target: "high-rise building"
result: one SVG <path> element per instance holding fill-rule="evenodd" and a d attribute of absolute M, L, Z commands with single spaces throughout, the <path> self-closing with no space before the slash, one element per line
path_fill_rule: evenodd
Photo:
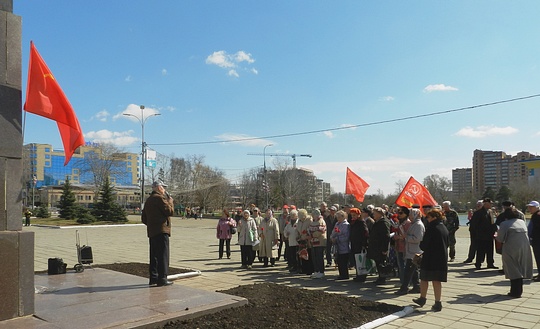
<path fill-rule="evenodd" d="M 508 186 L 512 183 L 518 183 L 520 182 L 527 183 L 529 171 L 523 163 L 524 160 L 535 159 L 538 157 L 528 152 L 523 151 L 514 156 L 509 155 L 501 151 L 485 151 L 476 149 L 473 154 L 473 189 L 475 196 L 481 197 L 488 187 L 497 192 L 503 186 Z"/>
<path fill-rule="evenodd" d="M 473 186 L 473 181 L 472 168 L 457 168 L 452 170 L 452 190 L 453 194 L 456 199 L 466 198 L 467 197 L 472 196 Z"/>

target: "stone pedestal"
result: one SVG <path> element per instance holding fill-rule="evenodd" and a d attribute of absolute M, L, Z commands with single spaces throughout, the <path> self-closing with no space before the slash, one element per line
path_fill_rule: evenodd
<path fill-rule="evenodd" d="M 22 175 L 22 119 L 21 76 L 21 18 L 12 14 L 12 0 L 0 0 L 0 150 L 0 262 L 1 266 L 0 285 L 0 321 L 32 314 L 34 310 L 34 232 L 22 232 L 22 189 L 24 185 Z"/>

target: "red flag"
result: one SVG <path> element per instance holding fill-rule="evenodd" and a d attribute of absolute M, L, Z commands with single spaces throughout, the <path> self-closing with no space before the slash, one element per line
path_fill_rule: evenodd
<path fill-rule="evenodd" d="M 411 176 L 407 183 L 398 197 L 396 201 L 396 205 L 404 206 L 410 208 L 413 204 L 417 204 L 422 211 L 422 205 L 430 205 L 434 206 L 438 204 L 427 189 L 426 187 L 416 180 Z"/>
<path fill-rule="evenodd" d="M 84 139 L 78 120 L 72 107 L 52 73 L 40 55 L 32 42 L 31 43 L 28 79 L 27 84 L 26 97 L 26 101 L 24 105 L 24 110 L 50 119 L 56 121 L 63 143 L 65 154 L 65 165 L 69 162 L 73 154 L 78 147 L 84 144 Z"/>
<path fill-rule="evenodd" d="M 345 193 L 354 195 L 358 202 L 363 202 L 365 194 L 370 185 L 361 178 L 351 170 L 347 166 L 346 185 L 346 189 Z"/>

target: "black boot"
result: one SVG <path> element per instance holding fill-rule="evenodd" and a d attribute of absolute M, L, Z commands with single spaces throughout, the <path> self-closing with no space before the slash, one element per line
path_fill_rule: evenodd
<path fill-rule="evenodd" d="M 438 312 L 442 310 L 442 303 L 439 301 L 435 301 L 435 304 L 431 307 L 432 311 Z"/>
<path fill-rule="evenodd" d="M 424 306 L 426 302 L 426 298 L 424 297 L 420 297 L 418 298 L 412 299 L 413 302 L 417 304 L 421 307 L 423 307 Z"/>

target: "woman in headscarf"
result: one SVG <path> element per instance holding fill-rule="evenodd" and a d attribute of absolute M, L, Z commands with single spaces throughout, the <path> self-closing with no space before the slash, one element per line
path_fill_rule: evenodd
<path fill-rule="evenodd" d="M 432 311 L 442 311 L 442 305 L 441 301 L 442 293 L 442 282 L 447 282 L 448 266 L 448 248 L 449 234 L 447 229 L 443 222 L 443 216 L 441 211 L 435 209 L 430 211 L 426 214 L 427 224 L 424 236 L 419 248 L 423 251 L 423 257 L 420 268 L 420 297 L 412 300 L 421 307 L 426 303 L 426 296 L 430 281 L 432 282 L 434 293 L 435 303 L 432 307 Z"/>
<path fill-rule="evenodd" d="M 349 244 L 350 229 L 350 225 L 347 220 L 347 214 L 341 210 L 336 213 L 336 217 L 337 221 L 331 234 L 330 237 L 333 243 L 337 247 L 337 251 L 336 261 L 339 273 L 337 280 L 345 280 L 349 279 L 348 267 L 350 247 Z"/>
<path fill-rule="evenodd" d="M 405 251 L 404 255 L 405 261 L 404 278 L 400 288 L 395 294 L 404 295 L 408 293 L 420 293 L 418 269 L 416 265 L 412 261 L 415 255 L 422 252 L 420 245 L 425 232 L 425 228 L 421 218 L 421 214 L 419 209 L 412 208 L 410 211 L 409 218 L 411 223 L 405 235 Z M 411 291 L 407 291 L 410 284 L 413 286 Z"/>
<path fill-rule="evenodd" d="M 298 209 L 298 219 L 296 227 L 297 231 L 298 248 L 299 260 L 299 273 L 310 275 L 313 273 L 313 264 L 311 259 L 312 255 L 311 247 L 308 242 L 309 238 L 309 228 L 312 222 L 312 218 L 308 214 L 307 209 Z"/>
<path fill-rule="evenodd" d="M 519 219 L 519 214 L 512 208 L 507 208 L 502 214 L 505 219 L 500 225 L 496 239 L 503 244 L 502 249 L 502 259 L 505 277 L 510 280 L 511 287 L 510 291 L 507 295 L 514 298 L 520 298 L 523 291 L 523 279 L 531 279 L 533 275 L 533 265 L 532 256 L 529 239 L 527 234 L 528 230 L 524 220 Z"/>
<path fill-rule="evenodd" d="M 242 214 L 242 220 L 239 221 L 237 225 L 238 229 L 238 242 L 240 246 L 241 250 L 241 260 L 242 264 L 241 268 L 246 269 L 251 269 L 254 258 L 253 243 L 258 240 L 257 233 L 257 227 L 254 219 L 252 218 L 249 210 L 244 210 Z"/>
<path fill-rule="evenodd" d="M 288 243 L 288 249 L 286 247 L 288 268 L 290 273 L 297 273 L 298 269 L 297 253 L 298 247 L 296 225 L 298 218 L 298 210 L 292 210 L 289 215 L 289 221 L 287 222 L 283 232 L 285 238 Z"/>
<path fill-rule="evenodd" d="M 386 278 L 382 274 L 382 266 L 388 255 L 390 236 L 390 227 L 391 225 L 389 221 L 385 216 L 385 210 L 380 207 L 375 207 L 373 211 L 373 218 L 375 221 L 369 236 L 369 244 L 367 258 L 374 260 L 377 266 L 379 275 L 374 284 L 381 285 L 386 283 Z"/>
<path fill-rule="evenodd" d="M 319 209 L 313 209 L 312 214 L 312 222 L 309 227 L 309 243 L 312 248 L 312 259 L 314 270 L 314 272 L 311 277 L 315 279 L 320 279 L 324 277 L 324 255 L 325 253 L 327 236 L 326 231 L 326 223 Z"/>
<path fill-rule="evenodd" d="M 279 229 L 279 225 L 277 219 L 273 217 L 273 213 L 271 209 L 267 209 L 264 219 L 262 219 L 259 228 L 260 245 L 259 250 L 259 257 L 261 257 L 263 261 L 263 267 L 275 266 L 275 260 L 278 256 Z M 270 265 L 268 264 L 270 259 Z"/>
<path fill-rule="evenodd" d="M 233 218 L 231 218 L 227 209 L 223 209 L 223 215 L 219 220 L 217 226 L 217 232 L 216 236 L 219 240 L 219 249 L 218 253 L 219 259 L 222 259 L 224 250 L 224 245 L 226 245 L 226 255 L 229 260 L 231 255 L 230 245 L 230 241 L 232 237 L 231 228 L 236 227 L 236 223 Z"/>

